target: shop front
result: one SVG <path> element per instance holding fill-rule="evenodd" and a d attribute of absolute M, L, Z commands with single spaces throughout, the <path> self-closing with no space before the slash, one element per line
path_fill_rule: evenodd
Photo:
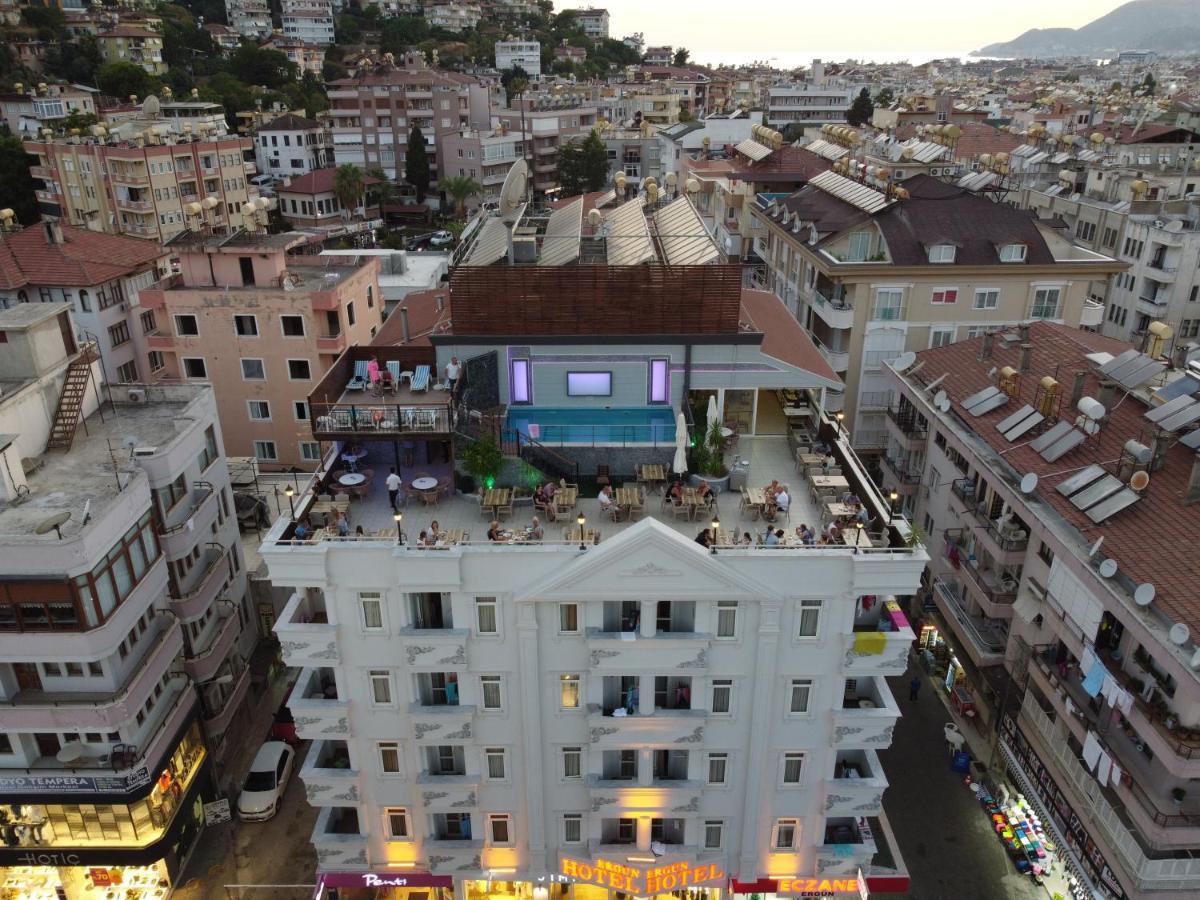
<path fill-rule="evenodd" d="M 380 872 L 325 872 L 318 874 L 314 900 L 393 900 L 454 900 L 454 881 L 452 877 L 413 872 L 384 871 Z"/>

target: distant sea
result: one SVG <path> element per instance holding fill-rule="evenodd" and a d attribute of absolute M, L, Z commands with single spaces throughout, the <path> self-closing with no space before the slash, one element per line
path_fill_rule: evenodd
<path fill-rule="evenodd" d="M 761 50 L 748 52 L 696 52 L 691 56 L 695 61 L 708 65 L 746 66 L 756 62 L 765 63 L 775 68 L 788 70 L 809 65 L 814 58 L 820 59 L 824 62 L 841 62 L 851 59 L 861 62 L 880 63 L 894 63 L 905 62 L 920 64 L 934 59 L 951 58 L 969 59 L 970 50 L 954 49 L 876 51 L 858 50 L 834 50 L 823 48 L 808 51 L 784 50 L 774 52 Z"/>

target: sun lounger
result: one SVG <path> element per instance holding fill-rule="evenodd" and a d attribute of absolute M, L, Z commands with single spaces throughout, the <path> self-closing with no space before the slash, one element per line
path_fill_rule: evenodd
<path fill-rule="evenodd" d="M 354 375 L 347 385 L 347 390 L 365 390 L 369 384 L 368 367 L 368 360 L 360 360 L 355 362 Z"/>
<path fill-rule="evenodd" d="M 430 365 L 418 365 L 413 374 L 410 387 L 412 391 L 427 391 L 430 385 L 431 373 Z"/>
<path fill-rule="evenodd" d="M 399 361 L 388 361 L 386 364 L 387 369 L 391 376 L 392 383 L 398 390 L 400 383 L 401 367 Z"/>

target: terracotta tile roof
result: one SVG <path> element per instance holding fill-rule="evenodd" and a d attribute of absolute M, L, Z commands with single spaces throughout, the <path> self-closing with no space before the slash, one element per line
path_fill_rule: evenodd
<path fill-rule="evenodd" d="M 809 335 L 776 295 L 768 291 L 745 289 L 741 294 L 742 319 L 744 323 L 763 333 L 762 352 L 766 355 L 840 385 L 841 380 L 814 345 Z"/>
<path fill-rule="evenodd" d="M 280 185 L 277 189 L 277 193 L 298 194 L 316 194 L 333 192 L 336 178 L 336 168 L 317 169 L 310 173 L 293 178 L 287 186 Z M 379 183 L 379 180 L 363 173 L 363 185 L 368 186 Z"/>
<path fill-rule="evenodd" d="M 98 285 L 151 266 L 166 253 L 156 243 L 134 238 L 107 234 L 62 224 L 63 244 L 49 244 L 43 226 L 32 226 L 0 238 L 0 288 L 13 289 L 28 285 L 74 287 Z"/>
<path fill-rule="evenodd" d="M 309 130 L 315 129 L 320 126 L 315 120 L 303 117 L 291 113 L 287 113 L 258 128 L 260 132 Z"/>
<path fill-rule="evenodd" d="M 413 345 L 430 345 L 429 335 L 448 326 L 450 321 L 449 288 L 445 286 L 441 288 L 411 292 L 402 300 L 379 328 L 370 345 L 376 346 Z M 402 320 L 399 311 L 400 306 L 408 308 L 409 342 L 404 342 Z M 440 311 L 437 306 L 438 295 L 446 297 L 445 308 Z"/>
<path fill-rule="evenodd" d="M 1171 125 L 1149 123 L 1143 125 L 1135 133 L 1133 125 L 1107 124 L 1097 126 L 1095 130 L 1107 137 L 1111 136 L 1120 144 L 1135 144 L 1152 142 L 1161 143 L 1188 143 L 1192 141 L 1200 141 L 1200 135 L 1187 129 Z"/>
<path fill-rule="evenodd" d="M 1085 394 L 1096 398 L 1100 388 L 1095 364 L 1086 358 L 1088 353 L 1105 352 L 1116 356 L 1130 345 L 1059 324 L 1036 322 L 1030 326 L 1029 342 L 1033 345 L 1031 371 L 1021 378 L 1019 398 L 988 414 L 976 418 L 960 412 L 963 399 L 995 382 L 987 374 L 993 367 L 1018 366 L 1019 340 L 1008 345 L 996 338 L 991 359 L 979 361 L 981 337 L 918 353 L 924 365 L 913 380 L 926 384 L 947 373 L 940 386 L 950 396 L 956 418 L 1002 457 L 993 462 L 1013 490 L 1024 473 L 1037 472 L 1040 482 L 1030 502 L 1047 510 L 1043 521 L 1053 525 L 1054 517 L 1078 534 L 1079 545 L 1085 548 L 1104 536 L 1103 555 L 1117 561 L 1120 573 L 1135 584 L 1154 583 L 1156 590 L 1154 605 L 1176 621 L 1187 624 L 1193 635 L 1200 634 L 1200 559 L 1191 540 L 1200 532 L 1200 504 L 1183 504 L 1195 454 L 1177 442 L 1167 451 L 1165 465 L 1153 474 L 1142 500 L 1097 525 L 1054 489 L 1070 474 L 1092 464 L 1099 464 L 1115 474 L 1113 461 L 1120 458 L 1126 440 L 1148 441 L 1149 423 L 1142 417 L 1148 406 L 1136 397 L 1118 393 L 1099 434 L 1053 463 L 1048 463 L 1023 439 L 1011 444 L 996 429 L 995 424 L 1032 400 L 1041 376 L 1056 375 L 1064 397 L 1069 397 L 1074 371 L 1086 371 Z M 1075 417 L 1066 400 L 1059 411 L 1065 420 Z"/>
<path fill-rule="evenodd" d="M 752 162 L 739 154 L 735 155 L 733 166 L 733 176 L 747 181 L 765 183 L 776 182 L 806 182 L 817 175 L 832 168 L 831 162 L 808 150 L 785 144 L 781 149 L 772 153 L 760 162 Z"/>
<path fill-rule="evenodd" d="M 157 38 L 161 40 L 161 36 L 144 28 L 132 25 L 118 25 L 113 29 L 103 32 L 98 36 L 103 37 L 142 38 Z"/>
<path fill-rule="evenodd" d="M 1010 152 L 1025 141 L 1017 135 L 1004 133 L 987 124 L 967 122 L 959 125 L 963 133 L 955 145 L 953 156 L 958 159 L 974 159 L 985 153 Z M 897 128 L 897 137 L 903 141 L 916 136 L 916 123 L 908 123 Z"/>

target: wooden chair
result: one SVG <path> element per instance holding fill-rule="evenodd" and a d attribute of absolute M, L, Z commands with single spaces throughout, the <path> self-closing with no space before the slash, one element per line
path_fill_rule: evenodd
<path fill-rule="evenodd" d="M 499 519 L 507 516 L 511 518 L 513 511 L 513 496 L 510 491 L 507 503 L 496 507 L 496 518 Z"/>
<path fill-rule="evenodd" d="M 318 502 L 333 502 L 333 496 L 329 494 L 318 494 L 317 498 Z"/>
<path fill-rule="evenodd" d="M 336 494 L 334 498 L 335 502 L 350 502 L 350 495 L 344 491 Z"/>
<path fill-rule="evenodd" d="M 454 482 L 452 477 L 448 476 L 438 479 L 438 493 L 448 498 L 452 497 L 454 492 Z"/>
<path fill-rule="evenodd" d="M 690 520 L 692 516 L 692 506 L 687 503 L 680 503 L 678 506 L 672 503 L 671 508 L 672 515 L 676 519 L 680 518 L 681 516 Z"/>
<path fill-rule="evenodd" d="M 431 491 L 423 491 L 419 493 L 425 506 L 435 506 L 439 505 L 440 497 L 437 490 Z"/>
<path fill-rule="evenodd" d="M 827 474 L 831 476 L 843 476 L 843 471 L 840 466 L 835 466 L 830 468 Z"/>

